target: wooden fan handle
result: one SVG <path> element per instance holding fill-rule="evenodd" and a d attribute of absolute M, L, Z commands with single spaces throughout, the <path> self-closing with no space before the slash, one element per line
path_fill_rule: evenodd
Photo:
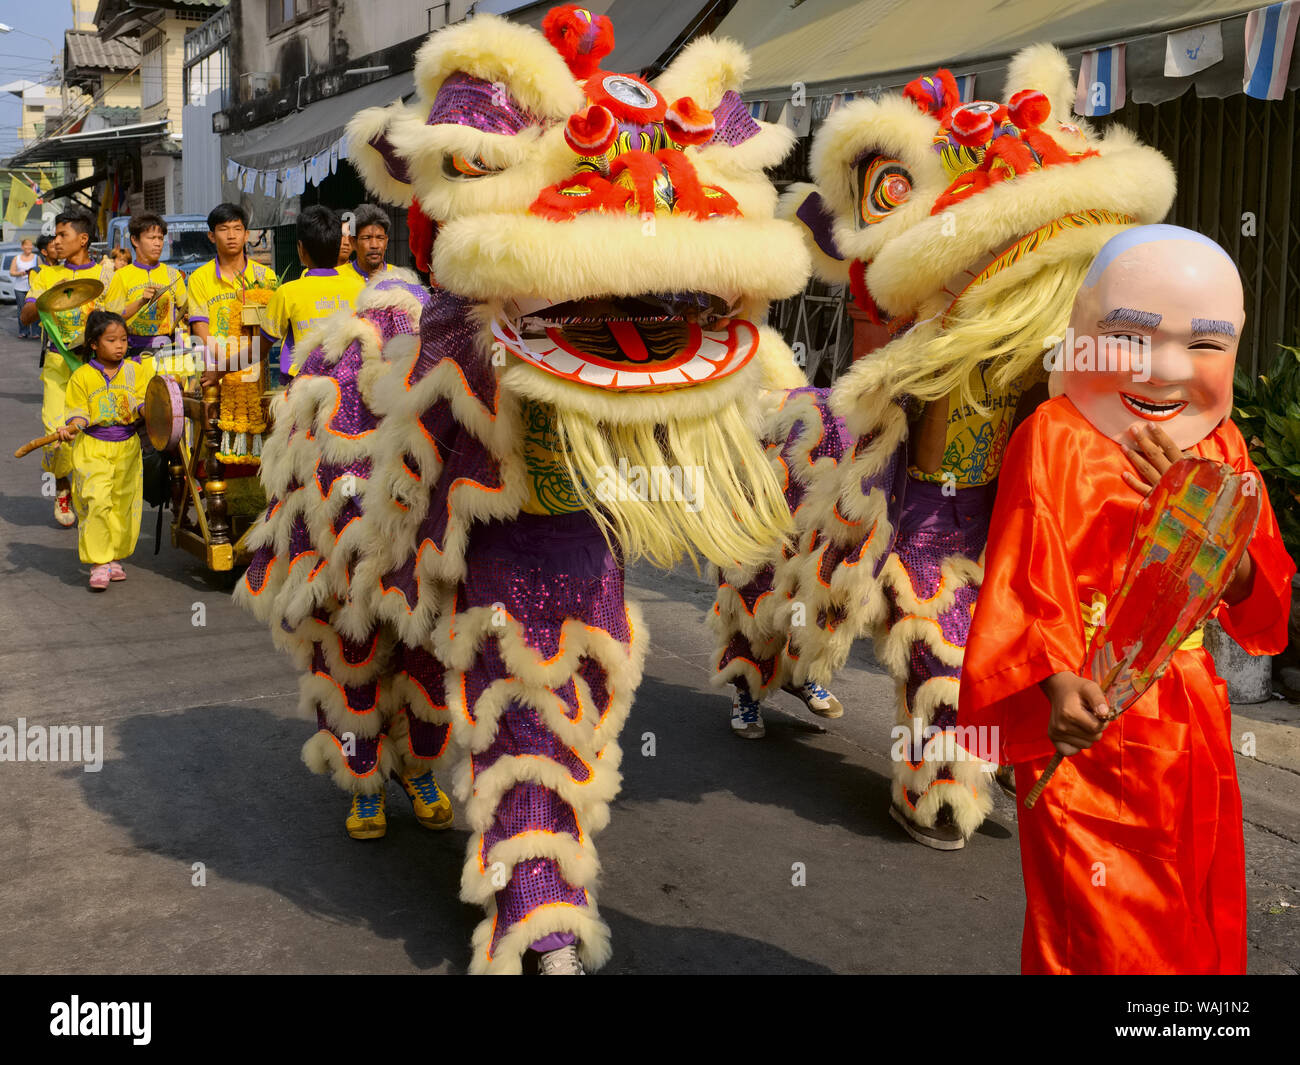
<path fill-rule="evenodd" d="M 56 442 L 60 439 L 57 432 L 39 438 L 33 439 L 16 450 L 14 454 L 15 458 L 21 458 L 34 451 Z"/>
<path fill-rule="evenodd" d="M 1024 806 L 1028 809 L 1032 809 L 1048 783 L 1063 760 L 1063 755 L 1058 751 L 1052 758 L 1024 800 Z"/>

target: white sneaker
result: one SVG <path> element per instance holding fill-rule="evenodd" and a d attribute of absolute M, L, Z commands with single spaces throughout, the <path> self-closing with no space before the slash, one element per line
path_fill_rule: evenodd
<path fill-rule="evenodd" d="M 71 504 L 71 496 L 70 491 L 65 489 L 56 494 L 54 506 L 54 514 L 56 522 L 63 527 L 73 527 L 76 523 L 76 517 Z"/>
<path fill-rule="evenodd" d="M 833 719 L 842 717 L 844 712 L 841 703 L 829 690 L 812 681 L 808 681 L 800 686 L 787 685 L 782 689 L 799 698 L 811 712 L 824 718 Z"/>
<path fill-rule="evenodd" d="M 538 975 L 586 975 L 578 956 L 576 945 L 571 944 L 555 950 L 543 953 L 538 957 Z"/>
<path fill-rule="evenodd" d="M 756 739 L 764 737 L 765 730 L 760 703 L 754 699 L 746 692 L 736 689 L 733 699 L 730 723 L 734 734 L 741 738 Z"/>

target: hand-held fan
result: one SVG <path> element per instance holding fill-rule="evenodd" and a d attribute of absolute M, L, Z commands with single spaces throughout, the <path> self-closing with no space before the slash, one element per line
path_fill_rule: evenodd
<path fill-rule="evenodd" d="M 1105 617 L 1092 634 L 1085 659 L 1090 676 L 1103 691 L 1112 720 L 1136 701 L 1162 674 L 1175 650 L 1198 628 L 1220 600 L 1248 546 L 1259 515 L 1261 486 L 1255 474 L 1237 474 L 1229 466 L 1202 458 L 1184 458 L 1172 464 L 1139 507 L 1135 530 L 1119 592 L 1105 607 Z M 1057 752 L 1023 802 L 1026 808 L 1032 808 L 1064 756 Z"/>

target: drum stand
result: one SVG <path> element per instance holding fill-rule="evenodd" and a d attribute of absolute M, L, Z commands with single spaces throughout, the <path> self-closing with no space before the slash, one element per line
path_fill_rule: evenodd
<path fill-rule="evenodd" d="M 172 510 L 171 541 L 204 562 L 209 569 L 218 572 L 229 571 L 248 562 L 247 539 L 256 518 L 242 516 L 231 519 L 228 512 L 225 466 L 217 457 L 220 447 L 222 431 L 218 423 L 220 412 L 220 383 L 202 386 L 199 394 L 185 394 L 183 398 L 186 427 L 172 460 Z M 266 366 L 263 362 L 260 382 L 265 390 Z M 264 394 L 262 402 L 265 410 L 269 402 Z"/>

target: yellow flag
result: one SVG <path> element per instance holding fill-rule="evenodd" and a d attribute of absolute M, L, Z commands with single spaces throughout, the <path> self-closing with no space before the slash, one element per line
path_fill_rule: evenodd
<path fill-rule="evenodd" d="M 11 175 L 11 186 L 8 205 L 5 215 L 5 221 L 16 226 L 21 226 L 25 223 L 32 208 L 36 204 L 37 196 L 33 189 L 16 176 Z"/>

